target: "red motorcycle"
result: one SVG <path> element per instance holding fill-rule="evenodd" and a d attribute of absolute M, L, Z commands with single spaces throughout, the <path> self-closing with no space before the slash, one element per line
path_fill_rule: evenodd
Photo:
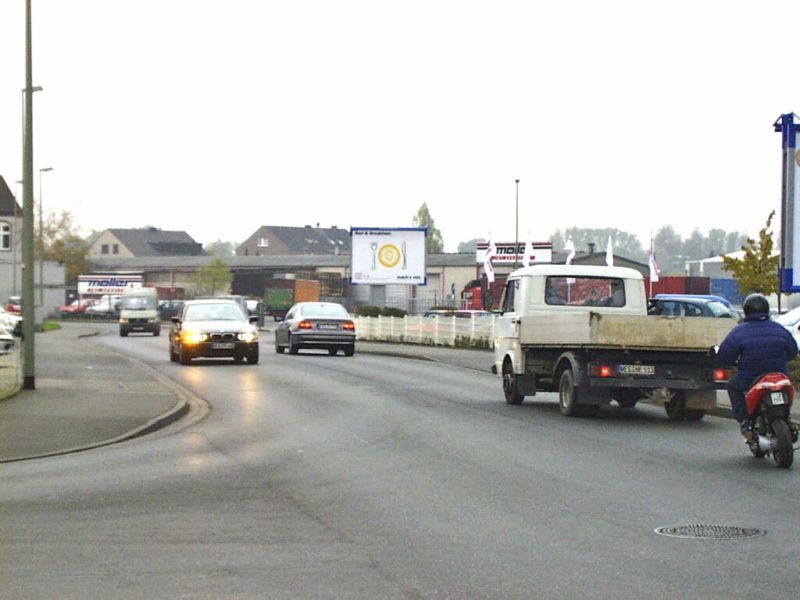
<path fill-rule="evenodd" d="M 789 379 L 784 373 L 768 373 L 759 378 L 748 391 L 745 396 L 747 411 L 754 425 L 754 437 L 746 442 L 751 452 L 755 457 L 760 458 L 771 455 L 776 465 L 783 468 L 789 468 L 793 461 L 793 444 L 798 441 L 798 426 L 791 421 L 790 412 L 794 399 L 795 391 Z"/>

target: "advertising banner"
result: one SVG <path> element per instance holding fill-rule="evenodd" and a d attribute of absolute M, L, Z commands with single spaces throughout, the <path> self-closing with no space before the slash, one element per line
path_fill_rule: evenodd
<path fill-rule="evenodd" d="M 515 262 L 520 266 L 524 265 L 526 256 L 525 250 L 526 242 L 520 242 L 516 251 L 514 242 L 505 243 L 495 242 L 496 249 L 491 258 L 494 265 L 513 265 Z M 530 264 L 539 263 L 552 263 L 552 242 L 533 242 L 529 244 L 531 251 L 527 256 Z M 486 251 L 489 246 L 489 242 L 478 242 L 476 248 L 476 263 L 483 264 L 486 257 Z"/>
<path fill-rule="evenodd" d="M 78 279 L 78 293 L 81 295 L 101 295 L 105 294 L 116 295 L 121 295 L 124 289 L 129 287 L 133 288 L 142 287 L 142 275 L 125 275 L 103 274 L 101 275 L 80 275 Z"/>
<path fill-rule="evenodd" d="M 800 292 L 800 240 L 797 235 L 800 230 L 800 173 L 800 153 L 797 142 L 798 133 L 795 113 L 783 114 L 774 125 L 775 130 L 782 133 L 783 151 L 782 196 L 781 243 L 781 274 L 780 278 L 781 292 Z"/>
<path fill-rule="evenodd" d="M 376 228 L 354 227 L 350 229 L 352 253 L 351 283 L 380 285 L 397 284 L 426 285 L 426 260 L 425 243 L 428 229 L 424 227 L 412 228 Z"/>

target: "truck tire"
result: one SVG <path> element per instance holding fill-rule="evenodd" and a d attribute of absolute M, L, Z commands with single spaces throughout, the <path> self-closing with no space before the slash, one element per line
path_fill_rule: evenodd
<path fill-rule="evenodd" d="M 574 380 L 574 376 L 571 368 L 566 368 L 561 374 L 559 380 L 559 408 L 562 415 L 570 417 L 574 417 L 578 416 L 578 390 Z"/>
<path fill-rule="evenodd" d="M 502 385 L 505 399 L 508 404 L 513 405 L 519 405 L 523 403 L 524 399 L 524 395 L 520 394 L 518 390 L 516 374 L 513 371 L 513 367 L 510 360 L 505 360 L 502 369 Z"/>
<path fill-rule="evenodd" d="M 685 393 L 681 390 L 675 392 L 672 400 L 665 402 L 664 406 L 666 414 L 670 420 L 679 421 L 683 420 L 688 421 L 700 421 L 705 415 L 705 410 L 686 408 L 686 404 Z"/>
<path fill-rule="evenodd" d="M 632 408 L 636 406 L 641 395 L 637 390 L 631 389 L 616 389 L 612 391 L 612 396 L 619 406 L 623 408 Z"/>

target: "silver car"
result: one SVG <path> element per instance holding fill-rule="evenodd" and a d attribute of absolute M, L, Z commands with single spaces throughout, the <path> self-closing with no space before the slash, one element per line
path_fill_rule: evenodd
<path fill-rule="evenodd" d="M 275 332 L 275 351 L 282 354 L 286 348 L 290 354 L 295 354 L 302 348 L 326 349 L 330 355 L 335 355 L 340 348 L 346 356 L 354 356 L 356 332 L 354 321 L 342 305 L 328 302 L 300 302 L 291 307 Z"/>

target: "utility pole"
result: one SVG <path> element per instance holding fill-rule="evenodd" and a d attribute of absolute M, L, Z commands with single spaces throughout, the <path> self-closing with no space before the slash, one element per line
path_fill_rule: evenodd
<path fill-rule="evenodd" d="M 25 57 L 25 111 L 23 141 L 23 271 L 22 289 L 23 341 L 23 389 L 35 390 L 35 371 L 34 348 L 35 326 L 34 295 L 33 220 L 33 155 L 32 96 L 34 91 L 32 81 L 31 0 L 26 0 L 25 7 L 26 12 L 25 33 L 26 38 Z"/>

